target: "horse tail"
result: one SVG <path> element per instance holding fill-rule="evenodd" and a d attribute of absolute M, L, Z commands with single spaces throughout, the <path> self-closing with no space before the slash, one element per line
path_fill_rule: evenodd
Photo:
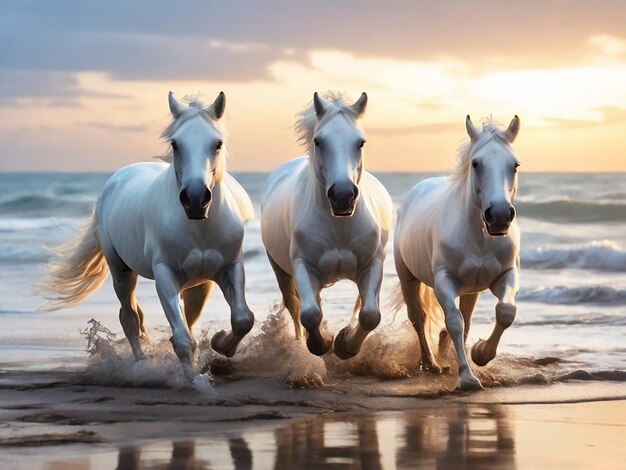
<path fill-rule="evenodd" d="M 421 304 L 426 316 L 424 329 L 426 337 L 432 349 L 432 347 L 439 344 L 441 333 L 447 331 L 445 328 L 445 315 L 436 297 L 433 289 L 422 282 L 419 288 L 419 296 Z"/>
<path fill-rule="evenodd" d="M 397 314 L 405 305 L 404 299 L 399 281 L 392 289 L 389 295 L 388 300 L 388 304 L 390 309 L 394 315 L 394 321 Z"/>
<path fill-rule="evenodd" d="M 441 331 L 445 331 L 444 313 L 437 300 L 433 289 L 421 282 L 418 292 L 419 301 L 425 313 L 425 333 L 430 346 L 438 344 Z M 405 305 L 405 301 L 401 289 L 399 281 L 390 294 L 388 303 L 394 315 L 394 321 L 397 314 Z"/>
<path fill-rule="evenodd" d="M 43 268 L 49 276 L 35 285 L 36 290 L 48 301 L 40 308 L 43 310 L 52 311 L 77 305 L 91 295 L 102 285 L 109 271 L 99 240 L 97 219 L 95 211 L 86 225 L 80 229 L 76 237 L 65 244 L 53 250 L 53 259 Z"/>
<path fill-rule="evenodd" d="M 362 307 L 362 299 L 360 295 L 357 295 L 356 302 L 355 300 L 355 305 L 353 306 L 352 317 L 353 319 L 357 317 L 357 315 L 361 309 Z"/>

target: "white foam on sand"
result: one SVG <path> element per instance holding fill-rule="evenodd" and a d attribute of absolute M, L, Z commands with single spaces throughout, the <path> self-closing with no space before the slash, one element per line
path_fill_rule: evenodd
<path fill-rule="evenodd" d="M 293 324 L 287 312 L 274 311 L 244 339 L 234 357 L 225 359 L 210 348 L 210 341 L 215 328 L 211 327 L 198 333 L 197 367 L 202 373 L 195 377 L 191 384 L 184 377 L 180 363 L 167 338 L 153 338 L 145 342 L 146 360 L 136 362 L 125 337 L 118 337 L 94 319 L 89 322 L 91 326 L 83 333 L 87 341 L 87 350 L 90 356 L 89 363 L 82 376 L 86 383 L 115 386 L 167 388 L 192 388 L 201 393 L 215 395 L 213 375 L 247 377 L 275 377 L 295 388 L 318 388 L 330 383 L 348 389 L 363 386 L 352 381 L 355 377 L 365 378 L 391 389 L 403 390 L 409 385 L 415 393 L 450 389 L 455 386 L 457 366 L 453 350 L 450 346 L 440 353 L 438 359 L 445 372 L 437 376 L 420 371 L 420 350 L 416 333 L 402 312 L 396 317 L 388 318 L 366 339 L 359 354 L 350 360 L 341 360 L 331 352 L 320 358 L 308 352 L 304 341 L 295 339 Z M 471 366 L 485 387 L 512 386 L 526 384 L 549 384 L 568 379 L 568 375 L 577 370 L 577 365 L 557 357 L 545 358 L 523 357 L 501 354 L 485 367 Z M 584 372 L 591 377 L 596 377 L 594 373 Z M 437 344 L 432 349 L 437 354 Z M 617 380 L 611 376 L 605 380 Z"/>
<path fill-rule="evenodd" d="M 212 395 L 216 393 L 213 386 L 214 381 L 210 371 L 205 372 L 194 377 L 191 384 L 185 378 L 179 361 L 172 349 L 170 341 L 165 338 L 153 338 L 144 342 L 144 348 L 147 358 L 141 361 L 135 360 L 126 337 L 119 337 L 95 319 L 88 321 L 89 325 L 82 333 L 87 343 L 86 350 L 89 355 L 89 362 L 82 374 L 83 381 L 92 384 L 127 387 L 186 388 L 191 385 L 196 391 Z"/>

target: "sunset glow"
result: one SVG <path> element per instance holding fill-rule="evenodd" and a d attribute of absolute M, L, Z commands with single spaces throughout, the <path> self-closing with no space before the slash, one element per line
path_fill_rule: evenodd
<path fill-rule="evenodd" d="M 33 34 L 54 39 L 61 45 L 73 34 L 82 34 L 79 21 L 84 9 L 71 17 L 68 31 L 58 31 L 49 15 L 35 8 L 12 12 L 17 17 L 26 15 L 42 32 L 19 30 L 1 35 L 10 52 L 0 59 L 0 134 L 3 139 L 0 167 L 2 171 L 111 170 L 128 163 L 145 160 L 164 151 L 158 137 L 168 120 L 167 93 L 170 89 L 179 97 L 199 91 L 211 99 L 222 89 L 228 98 L 226 112 L 234 154 L 231 169 L 269 171 L 282 161 L 302 153 L 291 131 L 294 114 L 311 99 L 313 91 L 344 90 L 356 99 L 363 90 L 370 94 L 369 107 L 362 123 L 368 135 L 367 166 L 378 171 L 446 171 L 453 166 L 454 150 L 464 137 L 464 116 L 469 113 L 476 122 L 490 115 L 499 122 L 507 122 L 517 113 L 523 122 L 516 148 L 526 171 L 626 171 L 626 37 L 618 33 L 612 17 L 624 15 L 624 6 L 604 8 L 587 19 L 571 12 L 578 23 L 574 31 L 568 26 L 560 37 L 557 30 L 523 31 L 537 19 L 531 15 L 549 14 L 529 7 L 522 18 L 509 18 L 517 27 L 499 26 L 498 36 L 461 45 L 437 36 L 429 49 L 427 32 L 415 31 L 415 51 L 409 42 L 414 29 L 428 21 L 422 17 L 394 25 L 405 32 L 407 40 L 399 43 L 395 35 L 372 37 L 376 48 L 357 47 L 336 33 L 337 41 L 297 38 L 292 26 L 273 35 L 266 31 L 252 38 L 233 23 L 228 34 L 159 30 L 155 24 L 134 32 L 129 24 L 122 31 L 102 18 L 101 29 L 112 28 L 111 37 L 95 31 L 85 33 L 94 56 L 77 46 L 71 51 L 58 50 L 58 65 L 53 57 L 35 57 L 29 67 L 17 56 L 30 51 Z M 113 60 L 98 62 L 97 54 L 108 54 L 107 47 L 116 47 L 128 43 L 123 67 Z M 157 72 L 149 72 L 155 64 L 140 54 L 144 44 L 165 56 Z M 238 63 L 248 55 L 261 62 L 249 70 Z M 357 20 L 344 22 L 345 34 L 361 27 Z M 184 71 L 194 60 L 204 62 L 199 70 Z M 12 11 L 10 7 L 1 22 L 9 24 Z M 442 19 L 432 18 L 433 27 L 444 24 Z M 429 3 L 422 5 L 425 16 L 432 7 Z M 537 47 L 538 35 L 545 41 L 545 47 Z M 387 40 L 389 53 L 385 55 L 381 44 Z M 375 36 L 391 25 L 381 24 Z M 211 75 L 213 69 L 230 71 Z"/>

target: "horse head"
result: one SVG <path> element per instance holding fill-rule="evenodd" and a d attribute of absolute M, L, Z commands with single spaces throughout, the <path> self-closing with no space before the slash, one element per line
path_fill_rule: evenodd
<path fill-rule="evenodd" d="M 313 103 L 316 119 L 316 123 L 312 138 L 313 145 L 310 153 L 316 176 L 323 186 L 330 205 L 332 215 L 336 217 L 348 217 L 353 215 L 359 194 L 358 184 L 362 173 L 362 150 L 365 143 L 364 134 L 355 121 L 364 114 L 367 104 L 367 96 L 364 92 L 354 104 L 346 105 L 339 99 L 330 101 L 320 96 L 315 92 L 313 99 Z"/>
<path fill-rule="evenodd" d="M 472 192 L 472 201 L 481 211 L 486 230 L 492 236 L 506 236 L 516 213 L 513 205 L 517 189 L 517 171 L 519 163 L 511 147 L 518 133 L 520 125 L 519 116 L 515 116 L 506 130 L 499 129 L 489 121 L 484 124 L 482 132 L 476 128 L 468 115 L 466 119 L 467 132 L 470 138 L 469 161 L 471 166 L 469 170 Z"/>
<path fill-rule="evenodd" d="M 168 97 L 170 111 L 174 120 L 164 132 L 164 136 L 170 139 L 172 154 L 172 161 L 180 191 L 179 199 L 188 218 L 196 220 L 207 218 L 211 202 L 213 186 L 222 179 L 225 163 L 221 150 L 224 144 L 224 136 L 217 122 L 223 115 L 225 107 L 225 96 L 222 91 L 210 106 L 203 106 L 196 100 L 191 100 L 188 106 L 178 102 L 170 91 Z"/>

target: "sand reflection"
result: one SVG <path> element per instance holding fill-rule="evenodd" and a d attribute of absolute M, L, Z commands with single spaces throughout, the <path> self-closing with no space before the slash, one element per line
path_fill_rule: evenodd
<path fill-rule="evenodd" d="M 512 468 L 516 466 L 513 427 L 511 423 L 510 411 L 498 405 L 470 405 L 466 406 L 452 406 L 446 409 L 402 412 L 374 413 L 367 415 L 330 414 L 279 424 L 272 429 L 257 427 L 228 437 L 200 438 L 172 443 L 169 456 L 165 457 L 168 452 L 164 445 L 135 446 L 119 448 L 117 470 L 157 469 L 190 469 L 229 468 L 240 470 L 256 468 L 295 469 L 344 468 L 348 469 L 427 468 L 447 469 L 482 468 Z"/>

